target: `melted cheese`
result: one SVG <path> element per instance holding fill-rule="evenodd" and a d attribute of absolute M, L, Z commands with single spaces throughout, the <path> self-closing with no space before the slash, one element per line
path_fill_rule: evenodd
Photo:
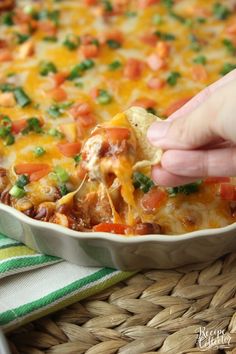
<path fill-rule="evenodd" d="M 161 2 L 143 9 L 138 7 L 139 0 L 129 0 L 123 14 L 115 16 L 101 16 L 100 1 L 97 6 L 86 6 L 84 1 L 65 0 L 58 2 L 46 0 L 37 4 L 33 1 L 22 0 L 17 2 L 21 8 L 31 5 L 38 11 L 43 9 L 60 11 L 60 21 L 57 33 L 57 42 L 44 41 L 47 36 L 43 30 L 35 30 L 30 39 L 34 46 L 34 54 L 25 57 L 27 50 L 15 41 L 16 32 L 23 33 L 24 25 L 18 24 L 14 26 L 0 26 L 0 37 L 8 40 L 13 60 L 0 62 L 0 81 L 7 77 L 7 82 L 22 87 L 32 100 L 32 104 L 22 108 L 18 105 L 11 107 L 0 107 L 0 114 L 9 116 L 12 121 L 34 117 L 41 117 L 44 121 L 44 134 L 31 133 L 27 135 L 17 134 L 15 144 L 4 146 L 4 139 L 0 139 L 0 166 L 9 169 L 10 184 L 14 184 L 18 176 L 13 172 L 15 164 L 28 163 L 47 163 L 52 169 L 60 164 L 70 176 L 69 186 L 72 191 L 76 189 L 80 183 L 77 177 L 77 167 L 73 158 L 64 156 L 57 147 L 58 143 L 65 143 L 67 138 L 53 137 L 46 133 L 51 129 L 63 130 L 62 125 L 73 127 L 73 133 L 68 141 L 72 142 L 80 140 L 83 145 L 90 135 L 91 128 L 81 128 L 67 109 L 57 118 L 51 117 L 47 110 L 55 103 L 50 94 L 54 86 L 53 75 L 41 76 L 39 72 L 40 61 L 51 61 L 56 65 L 58 72 L 70 72 L 74 66 L 83 61 L 84 57 L 80 49 L 70 51 L 63 43 L 68 34 L 81 36 L 88 34 L 100 39 L 118 29 L 123 35 L 121 47 L 115 49 L 104 43 L 100 45 L 98 56 L 93 58 L 94 67 L 83 72 L 80 78 L 73 81 L 67 80 L 61 85 L 67 96 L 65 102 L 75 103 L 80 102 L 89 104 L 98 125 L 129 127 L 125 115 L 116 113 L 124 111 L 136 100 L 145 97 L 155 101 L 155 108 L 160 116 L 165 115 L 167 108 L 177 100 L 192 96 L 211 83 L 218 79 L 224 63 L 235 63 L 235 58 L 222 44 L 223 39 L 228 38 L 234 42 L 234 37 L 229 35 L 227 28 L 236 22 L 236 12 L 224 20 L 219 20 L 211 13 L 216 0 L 177 0 L 173 11 L 187 19 L 189 26 L 170 15 L 167 7 Z M 217 189 L 203 186 L 200 193 L 189 196 L 179 196 L 173 199 L 169 198 L 167 204 L 158 209 L 155 215 L 145 215 L 146 220 L 163 223 L 167 233 L 181 233 L 200 228 L 223 226 L 234 221 L 228 211 L 230 206 L 216 197 Z M 121 185 L 121 195 L 130 208 L 126 222 L 132 224 L 136 216 L 139 202 L 134 195 L 132 180 L 132 161 L 124 156 L 114 164 L 113 169 Z M 158 52 L 157 46 L 144 41 L 143 36 L 157 31 L 161 33 L 174 35 L 175 39 L 167 42 L 170 54 L 165 58 L 165 64 L 160 70 L 152 70 L 146 60 L 149 56 Z M 40 203 L 51 198 L 57 184 L 49 175 L 36 182 L 30 183 L 27 187 L 27 197 L 36 206 Z M 124 70 L 130 57 L 143 61 L 143 72 L 135 79 L 125 77 Z M 204 55 L 208 61 L 205 66 L 206 76 L 204 80 L 194 78 L 193 72 L 196 67 L 194 60 L 200 55 Z M 90 151 L 89 168 L 94 178 L 99 176 L 100 164 L 96 148 L 92 147 Z M 111 102 L 102 105 L 91 93 L 94 88 L 107 91 L 111 96 Z M 200 217 L 195 212 L 196 226 L 192 226 L 186 222 L 186 215 L 190 216 L 192 210 L 196 204 Z M 176 71 L 182 75 L 174 86 L 167 84 L 168 74 Z M 149 87 L 152 78 L 161 80 L 163 85 L 160 89 Z M 42 146 L 47 152 L 43 155 L 37 158 L 33 151 L 36 146 Z M 115 70 L 110 70 L 110 64 L 118 60 L 122 65 Z M 160 14 L 160 23 L 155 23 L 155 16 Z M 119 219 L 113 207 L 114 222 Z M 206 21 L 199 24 L 198 19 L 206 17 Z M 135 139 L 131 137 L 132 143 L 135 144 Z M 112 5 L 118 2 L 111 1 Z"/>

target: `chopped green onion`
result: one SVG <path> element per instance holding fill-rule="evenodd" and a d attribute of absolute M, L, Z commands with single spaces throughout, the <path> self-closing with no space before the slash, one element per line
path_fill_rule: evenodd
<path fill-rule="evenodd" d="M 53 21 L 56 26 L 58 26 L 59 25 L 60 11 L 56 10 L 52 10 L 54 11 L 49 11 L 48 14 L 48 18 L 52 21 Z"/>
<path fill-rule="evenodd" d="M 81 66 L 83 67 L 83 70 L 87 70 L 93 68 L 94 66 L 95 65 L 93 60 L 91 59 L 87 59 L 81 62 Z"/>
<path fill-rule="evenodd" d="M 214 4 L 213 9 L 213 13 L 215 17 L 219 20 L 224 20 L 228 18 L 228 17 L 231 13 L 229 8 L 218 2 Z"/>
<path fill-rule="evenodd" d="M 93 44 L 97 46 L 98 48 L 100 45 L 99 40 L 95 38 L 93 38 L 91 42 L 91 44 Z"/>
<path fill-rule="evenodd" d="M 174 0 L 162 0 L 162 4 L 169 9 L 171 9 L 174 5 Z"/>
<path fill-rule="evenodd" d="M 49 42 L 53 42 L 51 43 L 57 42 L 57 37 L 55 36 L 45 36 L 44 38 L 43 36 L 43 41 Z"/>
<path fill-rule="evenodd" d="M 6 12 L 2 17 L 2 23 L 6 26 L 12 26 L 14 25 L 13 18 L 13 13 L 11 12 Z"/>
<path fill-rule="evenodd" d="M 26 34 L 16 33 L 16 39 L 18 44 L 21 44 L 27 41 L 30 37 L 30 35 Z"/>
<path fill-rule="evenodd" d="M 186 27 L 191 28 L 192 28 L 194 23 L 192 19 L 188 18 L 184 20 L 186 21 L 184 23 Z"/>
<path fill-rule="evenodd" d="M 69 80 L 73 80 L 77 78 L 81 77 L 82 73 L 85 71 L 90 69 L 94 67 L 94 61 L 90 59 L 87 59 L 85 60 L 73 67 L 71 71 L 69 76 Z"/>
<path fill-rule="evenodd" d="M 99 90 L 99 95 L 97 99 L 98 102 L 103 105 L 108 104 L 112 101 L 112 96 L 105 90 L 101 90 L 103 89 Z"/>
<path fill-rule="evenodd" d="M 0 137 L 3 138 L 7 137 L 7 136 L 10 132 L 11 131 L 11 127 L 1 126 L 0 127 Z"/>
<path fill-rule="evenodd" d="M 58 130 L 54 128 L 52 128 L 48 130 L 48 134 L 53 137 L 59 138 L 61 139 L 64 135 Z"/>
<path fill-rule="evenodd" d="M 32 118 L 27 119 L 27 126 L 22 132 L 23 135 L 25 135 L 32 131 L 36 133 L 42 133 L 42 129 L 40 124 L 40 120 L 37 118 L 36 117 L 32 117 Z"/>
<path fill-rule="evenodd" d="M 69 175 L 67 171 L 63 168 L 60 166 L 56 166 L 54 169 L 54 171 L 60 183 L 66 183 L 69 179 Z"/>
<path fill-rule="evenodd" d="M 49 107 L 47 111 L 48 114 L 54 118 L 57 118 L 61 116 L 65 111 L 65 109 L 70 108 L 72 106 L 73 102 L 65 102 L 58 104 L 54 104 Z"/>
<path fill-rule="evenodd" d="M 39 20 L 43 20 L 47 19 L 51 20 L 57 27 L 59 25 L 59 21 L 60 13 L 58 10 L 48 11 L 50 10 L 41 10 L 43 11 L 35 12 L 33 14 L 34 19 Z"/>
<path fill-rule="evenodd" d="M 0 84 L 0 90 L 3 92 L 13 92 L 15 88 L 13 84 L 7 83 L 2 83 L 4 84 Z"/>
<path fill-rule="evenodd" d="M 23 9 L 24 13 L 31 15 L 33 15 L 35 12 L 35 10 L 33 6 L 31 5 L 26 5 Z"/>
<path fill-rule="evenodd" d="M 236 48 L 232 41 L 229 41 L 231 40 L 225 38 L 222 42 L 229 54 L 230 54 L 234 55 L 236 52 Z"/>
<path fill-rule="evenodd" d="M 65 39 L 62 44 L 68 49 L 71 51 L 73 51 L 77 49 L 80 44 L 80 38 L 78 36 L 72 35 L 67 35 Z"/>
<path fill-rule="evenodd" d="M 187 195 L 198 192 L 199 190 L 199 186 L 200 186 L 202 182 L 201 180 L 197 181 L 197 182 L 184 185 L 170 188 L 167 188 L 167 190 L 169 194 L 171 197 L 175 197 L 178 194 L 183 194 Z"/>
<path fill-rule="evenodd" d="M 20 188 L 22 188 L 26 186 L 29 182 L 29 178 L 28 176 L 23 174 L 22 176 L 21 174 L 15 184 Z"/>
<path fill-rule="evenodd" d="M 191 49 L 197 52 L 201 50 L 201 45 L 198 38 L 192 33 L 189 35 L 189 39 L 191 43 L 190 45 L 190 49 Z"/>
<path fill-rule="evenodd" d="M 122 65 L 122 63 L 118 60 L 116 60 L 112 62 L 108 65 L 109 70 L 114 71 L 121 67 Z"/>
<path fill-rule="evenodd" d="M 40 68 L 39 69 L 40 75 L 44 76 L 48 76 L 50 72 L 51 73 L 55 73 L 57 72 L 57 68 L 53 62 L 46 61 L 42 61 L 40 64 Z"/>
<path fill-rule="evenodd" d="M 179 22 L 185 24 L 186 22 L 186 18 L 185 18 L 182 16 L 178 14 L 173 11 L 170 11 L 169 14 L 170 16 Z"/>
<path fill-rule="evenodd" d="M 9 146 L 9 145 L 13 145 L 15 142 L 15 138 L 10 132 L 6 137 L 5 142 L 4 140 L 4 145 Z"/>
<path fill-rule="evenodd" d="M 160 14 L 156 14 L 154 15 L 153 15 L 152 19 L 152 23 L 155 25 L 159 25 L 163 23 L 163 18 Z"/>
<path fill-rule="evenodd" d="M 76 82 L 75 81 L 74 85 L 79 88 L 83 88 L 84 87 L 84 83 L 80 81 Z"/>
<path fill-rule="evenodd" d="M 111 3 L 111 1 L 107 0 L 102 0 L 102 3 L 104 8 L 106 12 L 111 12 L 113 11 L 113 7 Z"/>
<path fill-rule="evenodd" d="M 40 120 L 38 118 L 34 117 L 27 119 L 27 123 L 30 130 L 38 133 L 41 133 L 42 131 L 40 123 Z"/>
<path fill-rule="evenodd" d="M 82 158 L 81 154 L 76 155 L 74 158 L 74 162 L 75 160 L 76 165 L 80 163 L 82 159 Z"/>
<path fill-rule="evenodd" d="M 196 21 L 201 24 L 206 23 L 206 18 L 202 17 L 198 17 L 197 19 L 196 17 Z"/>
<path fill-rule="evenodd" d="M 205 65 L 207 63 L 207 59 L 204 55 L 200 55 L 196 57 L 193 59 L 193 61 L 194 63 L 199 64 Z"/>
<path fill-rule="evenodd" d="M 135 189 L 139 189 L 145 193 L 147 193 L 154 185 L 153 181 L 150 178 L 143 174 L 139 172 L 134 172 L 133 177 L 133 184 L 135 188 Z"/>
<path fill-rule="evenodd" d="M 154 32 L 156 36 L 160 38 L 162 40 L 167 41 L 171 41 L 176 39 L 176 36 L 171 33 L 167 33 L 159 31 L 156 31 Z"/>
<path fill-rule="evenodd" d="M 9 126 L 13 125 L 12 124 L 12 121 L 11 120 L 8 116 L 4 115 L 1 120 L 2 123 L 3 121 L 3 123 L 8 125 Z"/>
<path fill-rule="evenodd" d="M 59 188 L 61 195 L 62 196 L 63 196 L 69 193 L 69 191 L 66 185 L 67 184 L 62 184 L 58 186 L 60 187 Z"/>
<path fill-rule="evenodd" d="M 31 103 L 31 99 L 29 97 L 21 87 L 16 87 L 18 88 L 15 88 L 13 92 L 14 92 L 14 95 L 17 102 L 21 107 L 24 107 L 30 104 Z"/>
<path fill-rule="evenodd" d="M 55 105 L 50 106 L 48 110 L 47 111 L 48 114 L 54 118 L 56 118 L 60 117 L 61 113 L 60 107 L 59 106 L 55 104 Z"/>
<path fill-rule="evenodd" d="M 108 46 L 112 49 L 117 49 L 121 47 L 121 46 L 120 42 L 117 41 L 112 39 L 108 39 L 106 42 Z"/>
<path fill-rule="evenodd" d="M 39 157 L 45 154 L 46 152 L 46 151 L 43 147 L 39 146 L 37 146 L 36 148 L 35 146 L 34 152 L 37 157 Z"/>
<path fill-rule="evenodd" d="M 220 74 L 223 76 L 227 74 L 233 70 L 236 69 L 236 64 L 230 63 L 225 63 L 220 71 Z"/>
<path fill-rule="evenodd" d="M 20 198 L 24 197 L 26 193 L 24 189 L 19 187 L 16 185 L 15 185 L 10 189 L 9 193 L 10 195 L 16 198 Z"/>
<path fill-rule="evenodd" d="M 172 72 L 168 75 L 167 79 L 167 83 L 171 86 L 175 86 L 177 84 L 177 80 L 181 77 L 181 74 L 178 72 Z"/>
<path fill-rule="evenodd" d="M 137 12 L 131 11 L 127 11 L 126 13 L 125 11 L 125 16 L 129 18 L 136 17 L 137 16 Z"/>

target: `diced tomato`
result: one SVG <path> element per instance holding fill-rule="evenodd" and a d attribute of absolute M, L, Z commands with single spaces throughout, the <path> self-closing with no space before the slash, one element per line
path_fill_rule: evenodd
<path fill-rule="evenodd" d="M 80 36 L 80 41 L 82 45 L 93 44 L 93 39 L 94 41 L 95 37 L 89 34 L 84 34 Z"/>
<path fill-rule="evenodd" d="M 23 11 L 21 10 L 23 9 L 17 8 L 14 11 L 14 15 L 13 17 L 14 23 L 18 25 L 25 24 L 29 24 L 31 20 L 31 16 Z"/>
<path fill-rule="evenodd" d="M 93 6 L 97 4 L 97 0 L 84 0 L 85 5 L 89 6 Z"/>
<path fill-rule="evenodd" d="M 149 67 L 152 71 L 157 71 L 161 69 L 166 66 L 166 62 L 161 58 L 160 57 L 158 54 L 154 53 L 149 56 L 148 56 L 146 61 Z"/>
<path fill-rule="evenodd" d="M 230 181 L 230 177 L 209 177 L 205 179 L 205 183 L 208 184 L 226 183 L 229 183 Z"/>
<path fill-rule="evenodd" d="M 167 58 L 169 54 L 170 48 L 169 44 L 164 41 L 158 41 L 156 47 L 156 51 L 158 55 L 161 59 L 163 59 Z"/>
<path fill-rule="evenodd" d="M 227 200 L 232 201 L 236 200 L 236 186 L 229 183 L 222 183 L 220 186 L 220 191 L 219 189 L 220 196 L 222 200 Z"/>
<path fill-rule="evenodd" d="M 156 105 L 156 101 L 153 100 L 153 99 L 146 97 L 141 97 L 143 98 L 136 99 L 136 100 L 132 102 L 132 106 L 138 106 L 146 109 L 150 108 L 154 108 Z"/>
<path fill-rule="evenodd" d="M 138 3 L 138 8 L 142 9 L 146 9 L 148 7 L 152 5 L 158 4 L 161 1 L 159 0 L 139 0 Z"/>
<path fill-rule="evenodd" d="M 99 88 L 95 87 L 90 91 L 90 96 L 94 99 L 96 99 L 99 95 Z"/>
<path fill-rule="evenodd" d="M 226 32 L 231 35 L 236 35 L 236 23 L 233 23 L 226 28 Z"/>
<path fill-rule="evenodd" d="M 120 15 L 124 13 L 126 10 L 127 12 L 127 5 L 129 4 L 129 0 L 114 0 L 113 2 L 113 6 L 114 12 L 115 14 Z"/>
<path fill-rule="evenodd" d="M 8 42 L 6 40 L 2 39 L 0 39 L 0 49 L 7 48 L 8 46 Z"/>
<path fill-rule="evenodd" d="M 191 72 L 192 72 L 192 76 L 195 81 L 205 82 L 207 80 L 208 76 L 208 74 L 205 67 L 202 65 L 200 64 L 198 64 L 193 66 Z"/>
<path fill-rule="evenodd" d="M 82 127 L 89 128 L 95 125 L 96 123 L 96 118 L 95 114 L 91 113 L 90 113 L 86 115 L 83 115 L 79 116 L 77 120 L 82 126 Z"/>
<path fill-rule="evenodd" d="M 0 62 L 4 62 L 11 61 L 13 58 L 12 54 L 10 50 L 11 49 L 5 48 L 3 49 L 1 49 L 0 52 Z"/>
<path fill-rule="evenodd" d="M 152 188 L 148 193 L 144 194 L 143 199 L 142 197 L 141 204 L 142 206 L 145 211 L 150 212 L 154 211 L 165 203 L 167 196 L 166 192 L 158 188 Z"/>
<path fill-rule="evenodd" d="M 48 20 L 44 20 L 42 21 L 38 21 L 37 24 L 37 28 L 43 32 L 48 36 L 55 36 L 57 33 L 57 28 L 55 24 L 52 21 Z"/>
<path fill-rule="evenodd" d="M 117 234 L 125 234 L 125 232 L 128 228 L 128 226 L 121 224 L 105 223 L 101 223 L 93 227 L 93 231 L 98 232 L 107 232 Z"/>
<path fill-rule="evenodd" d="M 164 87 L 165 83 L 165 81 L 157 77 L 152 77 L 152 79 L 151 77 L 147 83 L 147 86 L 152 89 L 160 89 Z"/>
<path fill-rule="evenodd" d="M 39 180 L 45 176 L 48 175 L 51 170 L 51 169 L 48 165 L 48 167 L 32 173 L 31 175 L 30 173 L 30 182 L 38 181 Z"/>
<path fill-rule="evenodd" d="M 167 117 L 169 116 L 176 111 L 186 104 L 192 97 L 184 97 L 186 98 L 182 98 L 175 101 L 171 104 L 170 105 L 165 111 L 164 113 Z"/>
<path fill-rule="evenodd" d="M 124 67 L 124 71 L 123 72 L 125 77 L 131 80 L 134 80 L 139 79 L 142 74 L 144 67 L 144 62 L 134 58 L 129 58 L 126 63 Z"/>
<path fill-rule="evenodd" d="M 129 139 L 130 135 L 130 130 L 128 128 L 118 127 L 109 127 L 111 128 L 106 128 L 105 130 L 109 141 L 115 142 L 116 141 L 120 141 Z"/>
<path fill-rule="evenodd" d="M 140 38 L 140 39 L 143 43 L 154 47 L 156 44 L 158 39 L 156 35 L 154 34 L 156 33 L 151 32 L 147 32 L 143 34 Z"/>
<path fill-rule="evenodd" d="M 35 172 L 42 171 L 40 170 L 45 170 L 50 168 L 48 164 L 40 163 L 23 163 L 15 166 L 15 170 L 16 174 L 31 174 Z"/>
<path fill-rule="evenodd" d="M 113 40 L 121 44 L 123 41 L 123 34 L 120 30 L 116 29 L 112 29 L 114 30 L 111 30 L 107 32 L 101 36 L 101 42 L 104 43 L 108 40 Z"/>
<path fill-rule="evenodd" d="M 81 148 L 81 143 L 79 142 L 76 142 L 72 143 L 65 143 L 57 144 L 57 146 L 60 151 L 64 156 L 68 157 L 72 157 L 79 153 Z"/>
<path fill-rule="evenodd" d="M 60 73 L 55 73 L 52 78 L 54 82 L 55 86 L 56 87 L 57 87 L 64 83 L 66 80 L 68 76 L 68 73 L 62 72 L 58 72 Z"/>
<path fill-rule="evenodd" d="M 22 130 L 26 128 L 27 124 L 27 120 L 25 119 L 18 119 L 20 120 L 16 120 L 12 122 L 12 127 L 11 131 L 15 134 L 17 134 L 22 131 Z"/>
<path fill-rule="evenodd" d="M 75 104 L 71 107 L 70 112 L 73 117 L 73 118 L 77 119 L 78 117 L 83 116 L 90 114 L 92 110 L 90 104 L 86 102 L 79 102 Z"/>
<path fill-rule="evenodd" d="M 97 45 L 93 44 L 89 44 L 85 45 L 81 45 L 79 50 L 81 54 L 82 54 L 84 58 L 89 59 L 89 58 L 93 58 L 97 57 L 99 53 L 99 49 Z"/>
<path fill-rule="evenodd" d="M 49 92 L 49 94 L 54 101 L 59 102 L 65 101 L 67 99 L 67 95 L 66 91 L 62 88 L 61 87 L 57 87 L 55 88 Z"/>

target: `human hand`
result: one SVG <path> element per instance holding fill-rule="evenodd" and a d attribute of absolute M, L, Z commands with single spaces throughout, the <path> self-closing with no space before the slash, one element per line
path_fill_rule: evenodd
<path fill-rule="evenodd" d="M 157 122 L 151 125 L 147 135 L 149 140 L 154 146 L 162 148 L 164 152 L 161 162 L 161 166 L 154 166 L 152 170 L 152 178 L 157 184 L 165 186 L 175 186 L 190 183 L 197 179 L 209 176 L 236 176 L 236 69 L 201 92 L 180 109 L 163 122 Z"/>

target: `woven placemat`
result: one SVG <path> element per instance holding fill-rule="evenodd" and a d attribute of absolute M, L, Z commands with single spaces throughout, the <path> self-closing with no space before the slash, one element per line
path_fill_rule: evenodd
<path fill-rule="evenodd" d="M 148 270 L 135 275 L 129 279 L 98 294 L 42 319 L 29 324 L 9 334 L 8 340 L 13 354 L 113 354 L 117 353 L 122 354 L 157 353 L 180 354 L 203 353 L 212 354 L 219 353 L 236 354 L 236 346 L 236 254 L 230 254 L 210 264 L 189 266 L 172 270 Z"/>

